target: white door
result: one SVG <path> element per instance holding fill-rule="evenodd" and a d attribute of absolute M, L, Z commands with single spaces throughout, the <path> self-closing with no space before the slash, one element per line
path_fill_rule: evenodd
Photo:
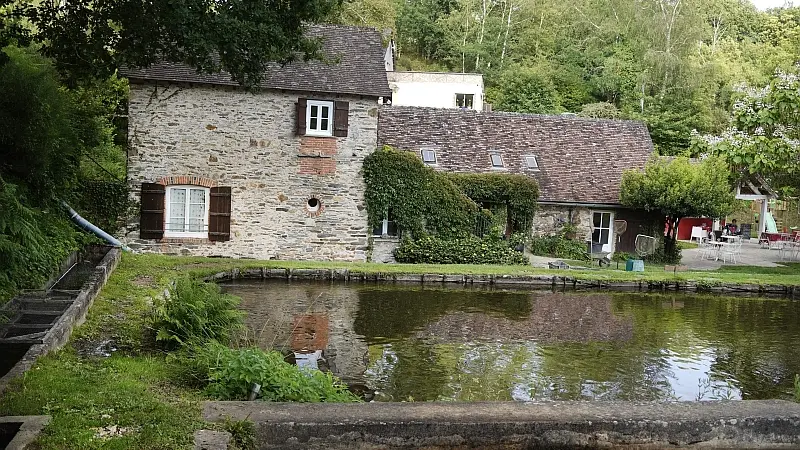
<path fill-rule="evenodd" d="M 593 211 L 592 234 L 592 242 L 603 244 L 602 251 L 605 252 L 612 252 L 612 235 L 613 213 L 606 211 Z"/>

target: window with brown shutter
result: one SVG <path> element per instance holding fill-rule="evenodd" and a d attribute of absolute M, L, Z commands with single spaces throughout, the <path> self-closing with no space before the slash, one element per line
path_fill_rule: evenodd
<path fill-rule="evenodd" d="M 212 187 L 210 191 L 209 219 L 208 238 L 212 241 L 226 241 L 230 240 L 231 202 L 231 187 Z"/>
<path fill-rule="evenodd" d="M 140 238 L 145 239 L 160 239 L 164 237 L 165 191 L 164 185 L 153 183 L 142 183 L 141 188 L 140 217 Z"/>
<path fill-rule="evenodd" d="M 349 102 L 341 101 L 336 101 L 334 104 L 334 131 L 333 135 L 337 137 L 348 137 L 349 117 Z"/>
<path fill-rule="evenodd" d="M 299 98 L 297 103 L 296 120 L 297 124 L 296 133 L 299 135 L 306 135 L 307 124 L 306 120 L 307 116 L 307 98 Z"/>

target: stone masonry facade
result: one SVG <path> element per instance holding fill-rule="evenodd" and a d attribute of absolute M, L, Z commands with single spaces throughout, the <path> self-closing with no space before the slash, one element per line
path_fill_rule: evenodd
<path fill-rule="evenodd" d="M 163 83 L 132 83 L 130 87 L 128 180 L 132 198 L 139 201 L 141 183 L 190 184 L 209 187 L 231 186 L 231 235 L 229 241 L 211 242 L 205 239 L 174 239 L 148 240 L 138 239 L 138 217 L 132 221 L 124 236 L 129 246 L 140 251 L 206 256 L 248 257 L 263 259 L 364 261 L 367 257 L 369 233 L 363 195 L 364 187 L 360 172 L 363 159 L 377 147 L 377 97 L 269 90 L 249 93 L 234 87 Z M 296 103 L 299 98 L 349 102 L 348 137 L 296 136 Z M 311 198 L 319 200 L 319 209 L 307 207 Z"/>

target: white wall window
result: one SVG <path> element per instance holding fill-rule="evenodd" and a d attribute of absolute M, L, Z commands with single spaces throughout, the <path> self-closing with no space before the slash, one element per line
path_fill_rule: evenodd
<path fill-rule="evenodd" d="M 504 163 L 501 155 L 495 153 L 490 155 L 492 166 L 494 168 L 504 168 Z"/>
<path fill-rule="evenodd" d="M 527 168 L 537 170 L 539 169 L 538 162 L 536 156 L 530 155 L 528 155 L 524 157 Z"/>
<path fill-rule="evenodd" d="M 434 149 L 424 148 L 421 151 L 421 155 L 424 163 L 428 165 L 433 165 L 437 164 L 436 153 Z"/>
<path fill-rule="evenodd" d="M 464 109 L 474 109 L 473 104 L 474 106 L 474 94 L 468 94 L 456 93 L 456 107 Z"/>
<path fill-rule="evenodd" d="M 164 232 L 164 237 L 189 237 L 204 238 L 208 237 L 208 217 L 210 196 L 208 188 L 193 186 L 169 186 L 166 191 L 166 220 Z"/>
<path fill-rule="evenodd" d="M 328 101 L 308 100 L 306 110 L 306 135 L 317 136 L 333 136 L 334 102 Z"/>

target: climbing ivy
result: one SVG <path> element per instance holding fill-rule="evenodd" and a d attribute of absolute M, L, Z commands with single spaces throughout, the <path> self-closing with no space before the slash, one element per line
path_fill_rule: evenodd
<path fill-rule="evenodd" d="M 390 209 L 399 228 L 416 236 L 421 236 L 429 232 L 435 233 L 443 237 L 458 236 L 468 234 L 474 229 L 479 208 L 477 204 L 461 192 L 456 185 L 443 175 L 426 166 L 413 153 L 398 151 L 388 147 L 378 150 L 365 158 L 363 169 L 363 174 L 366 186 L 365 197 L 370 227 L 378 226 Z"/>
<path fill-rule="evenodd" d="M 533 180 L 523 175 L 509 174 L 447 174 L 446 176 L 457 185 L 462 192 L 475 201 L 496 204 L 505 204 L 512 231 L 517 232 L 525 232 L 531 229 L 532 220 L 536 210 L 539 193 L 538 184 Z"/>
<path fill-rule="evenodd" d="M 538 186 L 536 182 L 522 175 L 500 174 L 449 174 L 438 172 L 427 166 L 413 152 L 399 151 L 386 146 L 364 159 L 363 174 L 366 186 L 365 197 L 370 226 L 378 226 L 390 210 L 395 221 L 400 229 L 419 237 L 431 233 L 443 238 L 463 237 L 491 226 L 493 219 L 491 211 L 481 208 L 477 202 L 506 205 L 512 230 L 526 232 L 530 229 L 538 197 Z"/>

